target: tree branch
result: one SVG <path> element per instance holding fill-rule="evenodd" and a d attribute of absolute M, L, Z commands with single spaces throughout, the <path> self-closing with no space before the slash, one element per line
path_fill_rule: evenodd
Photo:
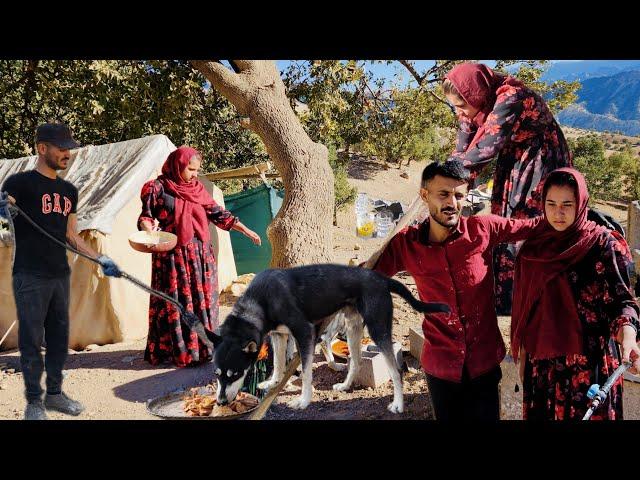
<path fill-rule="evenodd" d="M 256 61 L 250 60 L 230 60 L 230 62 L 233 62 L 237 65 L 241 72 L 252 70 L 256 68 Z"/>
<path fill-rule="evenodd" d="M 229 92 L 234 96 L 241 90 L 245 88 L 245 82 L 237 74 L 232 72 L 222 64 L 216 61 L 191 60 L 190 62 L 193 67 L 201 72 L 209 79 L 216 89 Z"/>
<path fill-rule="evenodd" d="M 449 102 L 435 94 L 432 90 L 428 90 L 428 93 L 434 97 L 437 100 L 443 103 L 449 107 L 454 114 L 455 114 L 455 109 Z"/>
<path fill-rule="evenodd" d="M 381 102 L 380 98 L 378 97 L 379 93 L 374 93 L 365 77 L 362 77 L 361 81 L 364 87 L 369 90 L 371 94 L 371 98 L 376 105 L 376 109 L 372 109 L 379 124 L 383 127 L 384 123 L 380 117 L 383 111 L 380 106 Z M 363 91 L 364 101 L 368 103 L 365 96 Z"/>
<path fill-rule="evenodd" d="M 425 75 L 425 77 L 428 77 L 432 75 L 436 74 L 445 69 L 451 64 L 455 62 L 453 61 L 449 60 L 442 63 L 444 64 L 438 65 L 437 60 L 434 66 L 429 69 Z M 429 84 L 434 82 L 439 81 L 438 75 L 436 75 L 436 78 L 429 80 Z"/>
<path fill-rule="evenodd" d="M 212 86 L 232 103 L 241 116 L 249 116 L 248 109 L 251 97 L 249 80 L 246 75 L 233 73 L 229 68 L 218 62 L 203 60 L 191 60 L 191 65 L 208 79 Z M 241 64 L 236 66 L 242 68 Z"/>
<path fill-rule="evenodd" d="M 429 76 L 444 69 L 448 65 L 452 63 L 452 61 L 447 61 L 441 65 L 435 65 L 428 70 L 425 74 L 421 75 L 417 72 L 414 66 L 410 61 L 406 60 L 398 60 L 398 62 L 404 66 L 412 75 L 417 81 L 419 86 L 423 86 L 425 83 L 430 84 L 435 83 L 440 81 L 440 78 L 436 77 L 431 79 L 426 80 Z M 432 96 L 438 101 L 442 102 L 451 108 L 448 102 L 437 95 L 432 91 L 428 89 L 428 93 Z"/>
<path fill-rule="evenodd" d="M 241 71 L 239 67 L 235 61 L 233 60 L 229 60 L 229 62 L 232 68 L 236 74 L 240 73 Z M 221 63 L 220 61 L 219 63 Z"/>
<path fill-rule="evenodd" d="M 416 80 L 418 83 L 418 85 L 422 85 L 426 77 L 426 75 L 419 75 L 414 66 L 410 61 L 406 60 L 398 60 L 400 64 L 402 64 L 412 75 Z"/>

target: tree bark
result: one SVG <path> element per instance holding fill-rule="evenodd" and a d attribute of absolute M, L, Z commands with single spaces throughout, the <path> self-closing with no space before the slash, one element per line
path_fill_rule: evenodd
<path fill-rule="evenodd" d="M 271 159 L 281 176 L 285 187 L 285 197 L 280 211 L 267 229 L 267 235 L 272 246 L 271 268 L 282 268 L 313 263 L 331 262 L 333 253 L 332 232 L 332 216 L 334 208 L 334 177 L 328 161 L 328 151 L 324 145 L 313 142 L 306 133 L 291 107 L 286 95 L 284 84 L 273 61 L 257 61 L 233 60 L 238 73 L 233 72 L 220 63 L 212 61 L 191 61 L 192 65 L 210 81 L 213 87 L 229 100 L 236 108 L 241 116 L 248 118 L 247 126 L 261 138 Z"/>

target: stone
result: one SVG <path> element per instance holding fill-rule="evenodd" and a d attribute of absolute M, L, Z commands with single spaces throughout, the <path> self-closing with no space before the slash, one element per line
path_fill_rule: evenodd
<path fill-rule="evenodd" d="M 422 352 L 422 348 L 424 343 L 424 336 L 421 328 L 409 328 L 409 336 L 410 352 L 412 356 L 419 360 L 420 360 Z"/>
<path fill-rule="evenodd" d="M 392 301 L 394 309 L 404 310 L 404 308 L 405 304 L 402 301 L 394 299 Z"/>
<path fill-rule="evenodd" d="M 233 282 L 242 284 L 247 285 L 252 281 L 256 274 L 252 273 L 248 273 L 240 276 Z"/>
<path fill-rule="evenodd" d="M 640 383 L 640 375 L 635 375 L 627 371 L 626 371 L 623 376 L 625 380 L 632 382 L 639 383 Z"/>
<path fill-rule="evenodd" d="M 361 248 L 362 247 L 358 244 L 355 244 L 354 246 L 354 250 L 360 250 Z"/>
<path fill-rule="evenodd" d="M 400 175 L 402 178 L 409 179 L 409 174 L 406 172 L 402 172 Z"/>
<path fill-rule="evenodd" d="M 391 380 L 388 368 L 383 356 L 375 345 L 368 345 L 365 350 L 363 349 L 361 356 L 361 363 L 359 371 L 355 379 L 356 384 L 366 387 L 375 388 Z M 394 341 L 393 346 L 393 350 L 399 365 L 402 365 L 402 349 L 400 343 Z"/>
<path fill-rule="evenodd" d="M 239 297 L 246 291 L 247 287 L 247 285 L 242 283 L 233 283 L 227 287 L 224 291 L 224 292 L 234 296 L 235 297 Z"/>
<path fill-rule="evenodd" d="M 240 297 L 247 289 L 248 288 L 246 284 L 242 284 L 241 283 L 237 284 L 233 284 L 232 287 L 232 291 L 233 295 Z"/>

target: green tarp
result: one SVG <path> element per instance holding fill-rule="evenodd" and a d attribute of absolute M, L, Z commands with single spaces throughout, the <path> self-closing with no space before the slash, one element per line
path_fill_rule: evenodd
<path fill-rule="evenodd" d="M 230 235 L 236 267 L 238 275 L 246 273 L 257 273 L 268 268 L 271 260 L 271 246 L 266 234 L 266 229 L 279 210 L 283 201 L 284 193 L 266 185 L 224 197 L 225 208 L 238 217 L 242 223 L 260 235 L 263 244 L 259 247 L 246 237 L 237 231 L 231 231 Z"/>

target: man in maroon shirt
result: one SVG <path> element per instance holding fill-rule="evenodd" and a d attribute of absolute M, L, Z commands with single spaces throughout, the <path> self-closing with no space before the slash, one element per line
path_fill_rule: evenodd
<path fill-rule="evenodd" d="M 397 233 L 383 252 L 373 269 L 390 277 L 400 271 L 406 271 L 414 277 L 421 301 L 447 303 L 451 308 L 451 313 L 426 314 L 422 326 L 425 340 L 421 357 L 437 420 L 498 420 L 500 414 L 498 385 L 502 375 L 500 364 L 505 355 L 505 346 L 498 327 L 495 309 L 492 258 L 493 247 L 502 242 L 514 242 L 526 239 L 534 230 L 540 218 L 520 220 L 492 215 L 483 215 L 466 218 L 460 215 L 467 193 L 468 172 L 460 161 L 454 160 L 442 163 L 434 162 L 423 170 L 420 194 L 429 207 L 430 217 L 417 226 L 408 227 Z"/>

